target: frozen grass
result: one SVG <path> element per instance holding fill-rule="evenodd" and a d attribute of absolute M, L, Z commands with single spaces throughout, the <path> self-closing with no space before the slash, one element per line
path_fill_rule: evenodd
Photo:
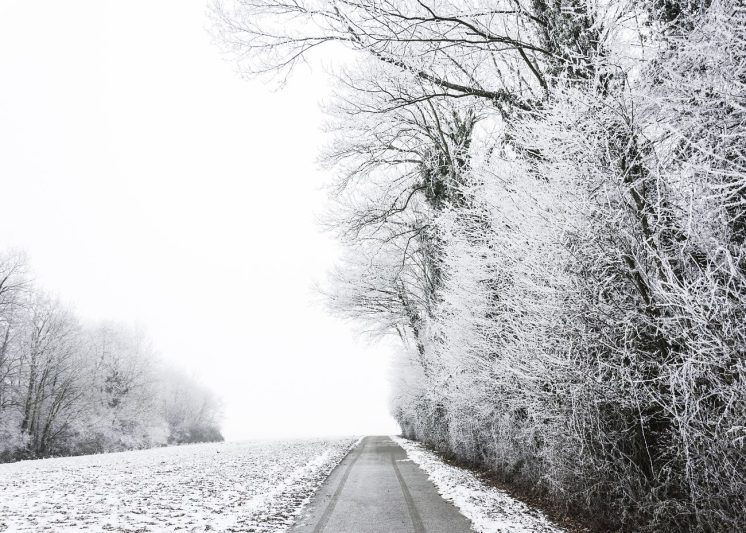
<path fill-rule="evenodd" d="M 408 457 L 423 469 L 443 497 L 454 504 L 471 522 L 474 530 L 480 533 L 561 533 L 565 530 L 554 525 L 540 512 L 513 498 L 505 492 L 485 484 L 471 471 L 445 463 L 439 456 L 416 442 L 396 437 L 391 437 L 406 450 Z"/>
<path fill-rule="evenodd" d="M 286 530 L 313 493 L 354 443 L 354 439 L 203 444 L 88 456 L 30 461 L 0 465 L 0 532 L 29 531 L 100 531 L 141 532 L 172 531 L 277 532 Z"/>

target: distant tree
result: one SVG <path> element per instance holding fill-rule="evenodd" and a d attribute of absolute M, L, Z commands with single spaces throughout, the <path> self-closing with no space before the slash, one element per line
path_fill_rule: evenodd
<path fill-rule="evenodd" d="M 22 442 L 19 430 L 20 423 L 19 398 L 21 359 L 21 353 L 17 346 L 20 341 L 20 326 L 25 318 L 25 308 L 27 293 L 30 288 L 25 260 L 22 254 L 14 253 L 2 253 L 0 257 L 0 461 L 20 447 Z"/>
<path fill-rule="evenodd" d="M 29 315 L 24 334 L 25 338 L 22 344 L 21 369 L 21 385 L 25 391 L 22 397 L 22 415 L 20 427 L 21 435 L 26 441 L 26 450 L 33 456 L 43 456 L 53 451 L 59 442 L 69 436 L 72 420 L 81 413 L 82 399 L 86 393 L 86 362 L 81 354 L 80 328 L 73 316 L 56 302 L 43 295 L 33 295 L 29 305 Z"/>
<path fill-rule="evenodd" d="M 157 413 L 158 394 L 156 358 L 142 332 L 118 324 L 100 324 L 86 329 L 86 346 L 92 366 L 92 385 L 89 397 L 90 406 L 89 417 L 90 430 L 86 432 L 91 437 L 88 446 L 99 449 L 110 450 L 146 447 L 163 442 L 163 424 Z"/>
<path fill-rule="evenodd" d="M 163 374 L 161 385 L 161 409 L 162 415 L 168 426 L 168 443 L 173 444 L 222 441 L 223 437 L 220 431 L 221 405 L 216 396 L 208 389 L 189 376 L 178 370 L 167 367 Z"/>
<path fill-rule="evenodd" d="M 86 453 L 97 453 L 187 442 L 222 440 L 220 432 L 220 403 L 211 392 L 175 369 L 163 367 L 143 333 L 119 324 L 84 325 L 66 308 L 30 283 L 22 254 L 1 254 L 0 259 L 0 461 Z"/>

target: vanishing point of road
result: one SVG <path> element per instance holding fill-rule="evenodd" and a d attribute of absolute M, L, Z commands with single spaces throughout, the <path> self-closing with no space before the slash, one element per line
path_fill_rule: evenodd
<path fill-rule="evenodd" d="M 468 520 L 460 514 L 454 506 L 442 498 L 422 470 L 408 458 L 405 451 L 388 437 L 365 437 L 344 459 L 321 486 L 291 533 L 472 533 Z"/>

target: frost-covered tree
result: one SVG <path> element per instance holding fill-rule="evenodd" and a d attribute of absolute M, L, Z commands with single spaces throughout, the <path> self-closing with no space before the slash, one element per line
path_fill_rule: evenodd
<path fill-rule="evenodd" d="M 398 333 L 405 341 L 397 371 L 393 410 L 405 433 L 458 458 L 488 468 L 505 481 L 583 515 L 601 529 L 673 531 L 736 531 L 746 529 L 743 515 L 746 474 L 743 453 L 746 412 L 744 250 L 746 207 L 745 123 L 746 12 L 737 0 L 549 1 L 343 1 L 225 0 L 217 3 L 216 14 L 221 37 L 246 74 L 284 76 L 313 55 L 346 59 L 337 69 L 338 88 L 331 107 L 333 137 L 325 160 L 335 174 L 329 225 L 347 248 L 327 290 L 332 309 L 377 334 Z"/>
<path fill-rule="evenodd" d="M 193 378 L 176 369 L 166 368 L 162 376 L 159 408 L 168 428 L 168 443 L 182 443 L 209 442 L 223 440 L 220 430 L 220 419 L 222 411 L 221 403 L 214 393 Z"/>
<path fill-rule="evenodd" d="M 16 253 L 5 253 L 0 255 L 0 459 L 19 448 L 22 443 L 20 431 L 20 413 L 18 406 L 20 391 L 19 375 L 21 363 L 21 355 L 18 345 L 20 338 L 19 326 L 23 320 L 24 303 L 29 286 L 24 257 Z"/>
<path fill-rule="evenodd" d="M 80 322 L 70 310 L 32 285 L 22 254 L 2 254 L 0 258 L 0 461 L 61 455 L 104 452 L 194 441 L 221 440 L 219 402 L 209 390 L 160 362 L 142 333 L 122 325 L 112 324 L 87 325 Z M 173 422 L 173 413 L 177 404 L 184 414 L 179 424 Z"/>

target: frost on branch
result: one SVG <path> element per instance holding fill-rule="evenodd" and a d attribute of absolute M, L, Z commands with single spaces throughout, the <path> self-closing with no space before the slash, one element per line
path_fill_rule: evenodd
<path fill-rule="evenodd" d="M 345 46 L 353 59 L 339 68 L 337 93 L 331 109 L 333 138 L 324 160 L 335 174 L 328 224 L 347 249 L 326 290 L 332 310 L 374 334 L 397 334 L 404 341 L 394 380 L 393 412 L 407 435 L 458 458 L 492 470 L 501 479 L 578 514 L 605 530 L 744 531 L 746 468 L 744 461 L 746 402 L 746 10 L 736 0 L 550 1 L 327 1 L 221 1 L 216 11 L 224 39 L 246 72 L 287 75 L 297 63 Z"/>

